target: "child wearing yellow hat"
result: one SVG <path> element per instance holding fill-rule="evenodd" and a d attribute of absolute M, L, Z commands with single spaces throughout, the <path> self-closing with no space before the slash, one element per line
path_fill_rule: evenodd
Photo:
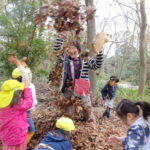
<path fill-rule="evenodd" d="M 33 83 L 31 83 L 32 79 L 32 73 L 30 69 L 27 65 L 24 59 L 23 60 L 22 58 L 21 63 L 23 66 L 20 67 L 20 66 L 14 69 L 12 73 L 12 78 L 18 80 L 16 81 L 22 82 L 24 81 L 24 77 L 22 73 L 20 72 L 22 71 L 26 72 L 27 76 L 28 74 L 29 84 L 29 88 L 31 89 L 32 93 L 33 100 L 33 104 L 31 109 L 27 110 L 27 119 L 29 126 L 28 130 L 27 143 L 28 144 L 33 136 L 35 132 L 35 128 L 33 120 L 32 120 L 30 111 L 37 105 L 36 92 L 35 87 Z"/>
<path fill-rule="evenodd" d="M 33 103 L 31 90 L 29 87 L 27 76 L 24 72 L 21 73 L 24 73 L 24 77 L 26 78 L 24 83 L 21 83 L 16 80 L 11 79 L 6 81 L 2 84 L 2 87 L 0 93 L 0 139 L 2 140 L 3 146 L 2 150 L 26 150 L 27 146 L 26 142 L 28 125 L 26 117 L 26 110 L 27 110 L 32 107 L 32 103 Z M 21 63 L 15 57 L 11 57 L 10 56 L 9 61 L 18 66 L 21 66 Z"/>
<path fill-rule="evenodd" d="M 59 118 L 56 122 L 56 130 L 53 131 L 48 133 L 47 134 L 44 138 L 40 143 L 40 144 L 35 147 L 35 150 L 71 150 L 72 148 L 71 143 L 69 139 L 69 135 L 70 131 L 75 130 L 75 126 L 73 122 L 70 118 L 64 117 Z"/>

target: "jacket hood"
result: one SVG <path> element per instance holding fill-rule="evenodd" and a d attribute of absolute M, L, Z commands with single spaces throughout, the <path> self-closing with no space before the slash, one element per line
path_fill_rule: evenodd
<path fill-rule="evenodd" d="M 49 134 L 48 132 L 44 139 L 45 142 L 59 142 L 68 141 L 68 139 L 64 136 L 60 133 L 62 132 L 56 131 L 55 131 L 52 133 L 49 132 Z"/>

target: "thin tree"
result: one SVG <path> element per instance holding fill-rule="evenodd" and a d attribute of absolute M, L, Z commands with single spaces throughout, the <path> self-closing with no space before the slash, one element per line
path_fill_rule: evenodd
<path fill-rule="evenodd" d="M 96 32 L 95 21 L 95 17 L 93 17 L 93 19 L 87 22 L 87 42 L 89 47 L 91 46 L 94 36 Z M 89 71 L 89 74 L 91 86 L 91 91 L 94 93 L 96 93 L 97 78 L 96 73 L 95 71 Z M 94 7 L 94 3 L 93 0 L 85 0 L 86 6 L 89 7 Z M 92 56 L 94 55 L 91 51 L 90 54 Z"/>
<path fill-rule="evenodd" d="M 140 96 L 143 101 L 144 99 L 145 89 L 147 74 L 147 62 L 146 58 L 147 59 L 146 55 L 147 47 L 146 36 L 147 22 L 147 18 L 145 8 L 145 1 L 141 0 L 140 7 L 140 16 L 141 20 L 140 27 L 140 40 L 139 44 L 140 60 L 140 74 L 139 89 L 139 96 Z"/>
<path fill-rule="evenodd" d="M 145 0 L 140 0 L 140 2 L 137 2 L 137 0 L 131 0 L 135 6 L 136 7 L 133 7 L 125 3 L 122 3 L 121 0 L 112 0 L 115 2 L 119 5 L 122 10 L 122 7 L 126 7 L 127 8 L 136 15 L 136 19 L 132 19 L 131 17 L 124 13 L 125 18 L 136 24 L 139 30 L 139 36 L 137 44 L 138 46 L 139 51 L 140 65 L 140 73 L 139 78 L 140 78 L 139 82 L 139 86 L 138 95 L 139 95 L 141 100 L 144 100 L 145 89 L 147 74 L 147 56 L 146 58 L 147 50 L 147 39 L 146 35 L 147 25 L 147 18 L 145 6 Z"/>

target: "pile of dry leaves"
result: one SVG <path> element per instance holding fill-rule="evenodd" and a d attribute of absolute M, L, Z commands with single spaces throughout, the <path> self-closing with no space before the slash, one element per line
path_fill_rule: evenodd
<path fill-rule="evenodd" d="M 110 146 L 107 142 L 107 138 L 111 135 L 123 135 L 126 129 L 126 127 L 124 126 L 120 126 L 121 122 L 119 120 L 115 115 L 113 111 L 111 118 L 107 120 L 105 120 L 101 119 L 101 115 L 104 110 L 102 107 L 93 107 L 97 120 L 97 121 L 96 125 L 91 122 L 86 122 L 84 119 L 82 106 L 80 104 L 79 100 L 75 99 L 74 98 L 72 102 L 75 107 L 76 107 L 76 111 L 75 115 L 71 116 L 70 117 L 75 121 L 76 129 L 76 130 L 72 132 L 71 139 L 73 146 L 73 150 L 94 150 L 92 149 L 99 150 L 120 150 L 122 149 L 120 145 L 118 145 L 115 147 Z M 36 128 L 36 132 L 31 142 L 28 146 L 28 150 L 30 150 L 37 145 L 47 132 L 53 129 L 56 119 L 62 116 L 66 116 L 64 108 L 68 103 L 62 96 L 62 94 L 58 92 L 58 87 L 50 87 L 47 85 L 43 86 L 48 88 L 43 88 L 39 88 L 37 92 L 38 94 L 39 104 L 36 109 L 32 112 L 32 116 L 35 123 Z M 44 93 L 46 96 L 44 100 L 40 93 Z M 40 86 L 41 87 L 41 83 Z"/>
<path fill-rule="evenodd" d="M 30 150 L 34 148 L 46 134 L 49 131 L 53 130 L 56 119 L 57 119 L 62 116 L 69 116 L 65 114 L 65 110 L 66 106 L 71 105 L 69 104 L 74 105 L 75 109 L 75 114 L 71 116 L 68 117 L 71 117 L 74 121 L 76 126 L 76 130 L 72 132 L 71 139 L 71 141 L 73 145 L 73 150 L 94 150 L 92 149 L 99 150 L 120 150 L 122 149 L 120 145 L 117 145 L 117 147 L 113 147 L 108 144 L 107 142 L 107 138 L 111 135 L 123 135 L 126 131 L 126 127 L 124 126 L 120 126 L 120 124 L 122 124 L 117 117 L 116 117 L 114 112 L 112 112 L 112 114 L 111 118 L 107 120 L 103 120 L 101 117 L 104 110 L 104 108 L 100 107 L 98 98 L 92 98 L 93 104 L 94 114 L 96 115 L 96 119 L 97 123 L 95 125 L 94 123 L 85 121 L 86 112 L 82 106 L 79 99 L 73 97 L 71 102 L 65 99 L 59 91 L 60 82 L 61 78 L 61 70 L 60 72 L 61 67 L 59 67 L 56 65 L 50 77 L 51 81 L 49 84 L 45 84 L 39 81 L 36 83 L 38 100 L 39 100 L 39 104 L 36 109 L 32 112 L 32 117 L 35 123 L 36 129 L 35 135 L 28 146 L 28 150 Z"/>
<path fill-rule="evenodd" d="M 119 121 L 115 118 L 108 120 L 98 120 L 101 121 L 97 124 L 90 123 L 86 122 L 85 123 L 83 122 L 76 123 L 76 127 L 77 127 L 76 131 L 72 133 L 72 137 L 71 142 L 72 140 L 74 150 L 110 150 L 121 150 L 121 145 L 117 145 L 117 149 L 115 145 L 115 148 L 109 145 L 107 141 L 109 136 L 112 135 L 118 135 L 122 133 L 122 128 L 119 127 L 119 123 L 116 122 Z M 116 130 L 116 126 L 118 127 Z"/>
<path fill-rule="evenodd" d="M 35 15 L 34 21 L 39 25 L 45 25 L 50 28 L 53 27 L 55 28 L 57 32 L 69 31 L 73 32 L 77 35 L 83 30 L 83 26 L 86 21 L 92 19 L 95 11 L 93 8 L 88 8 L 70 0 L 68 0 L 63 2 L 59 2 L 48 4 L 43 5 L 45 6 L 40 7 L 37 11 Z"/>
<path fill-rule="evenodd" d="M 55 65 L 55 66 L 51 72 L 50 71 L 49 78 L 49 84 L 50 86 L 54 86 L 59 87 L 61 84 L 61 80 L 60 80 L 62 77 L 62 72 L 63 68 L 62 70 L 63 66 L 63 63 L 61 63 L 58 61 Z"/>

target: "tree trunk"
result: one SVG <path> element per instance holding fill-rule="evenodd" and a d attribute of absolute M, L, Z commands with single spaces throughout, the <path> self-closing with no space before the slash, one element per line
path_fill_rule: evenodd
<path fill-rule="evenodd" d="M 96 32 L 95 25 L 95 16 L 93 19 L 87 22 L 87 42 L 89 47 L 90 47 L 93 40 L 94 36 Z M 94 71 L 89 71 L 89 76 L 90 80 L 91 88 L 92 93 L 94 94 L 96 93 L 97 83 L 97 79 L 96 72 Z M 86 6 L 89 6 L 94 7 L 94 3 L 93 0 L 85 0 Z M 92 56 L 94 55 L 91 51 L 90 54 Z"/>
<path fill-rule="evenodd" d="M 145 2 L 142 2 L 141 0 L 140 7 L 140 12 L 141 16 L 140 14 L 141 19 L 140 30 L 140 38 L 139 45 L 140 61 L 140 74 L 139 89 L 139 95 L 142 101 L 143 99 L 144 101 L 145 88 L 147 73 L 147 69 L 146 64 L 147 66 L 146 56 L 147 46 L 146 37 L 147 21 L 145 9 Z"/>

